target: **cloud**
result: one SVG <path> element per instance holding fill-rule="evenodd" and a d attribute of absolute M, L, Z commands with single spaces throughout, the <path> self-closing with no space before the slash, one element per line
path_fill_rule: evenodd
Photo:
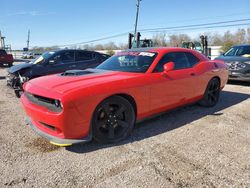
<path fill-rule="evenodd" d="M 9 17 L 22 15 L 33 16 L 44 16 L 56 14 L 55 12 L 43 12 L 34 10 L 32 11 L 22 11 L 11 13 L 9 13 L 5 15 L 0 16 L 1 17 Z"/>

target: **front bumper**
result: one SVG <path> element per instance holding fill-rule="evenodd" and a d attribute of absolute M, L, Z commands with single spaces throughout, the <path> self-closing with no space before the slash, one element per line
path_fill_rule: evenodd
<path fill-rule="evenodd" d="M 246 81 L 250 81 L 250 73 L 245 74 L 238 72 L 233 72 L 232 70 L 229 74 L 229 80 L 233 80 Z"/>
<path fill-rule="evenodd" d="M 28 122 L 31 128 L 39 135 L 47 139 L 53 144 L 63 146 L 70 145 L 78 143 L 90 141 L 92 137 L 89 125 L 90 125 L 86 118 L 80 113 L 78 113 L 75 107 L 65 104 L 64 109 L 60 112 L 53 112 L 48 109 L 44 106 L 42 106 L 35 104 L 31 101 L 23 94 L 21 97 L 21 101 L 24 109 L 28 117 L 29 117 Z"/>
<path fill-rule="evenodd" d="M 80 139 L 64 139 L 53 136 L 46 133 L 42 131 L 33 124 L 31 119 L 28 117 L 27 116 L 26 121 L 27 123 L 34 132 L 42 137 L 46 139 L 52 144 L 59 146 L 71 146 L 69 145 L 80 143 L 87 142 L 91 141 L 92 137 L 93 136 L 89 135 L 87 137 Z"/>
<path fill-rule="evenodd" d="M 15 84 L 16 81 L 18 81 L 14 79 L 16 79 L 15 76 L 15 75 L 9 73 L 6 77 L 7 85 L 8 86 L 12 88 L 14 88 Z"/>

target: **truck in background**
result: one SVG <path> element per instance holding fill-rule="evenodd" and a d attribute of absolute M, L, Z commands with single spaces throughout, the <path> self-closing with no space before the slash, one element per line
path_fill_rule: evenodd
<path fill-rule="evenodd" d="M 7 50 L 1 49 L 0 50 L 0 66 L 7 65 L 10 67 L 13 65 L 14 60 L 12 54 L 9 54 L 5 51 Z"/>

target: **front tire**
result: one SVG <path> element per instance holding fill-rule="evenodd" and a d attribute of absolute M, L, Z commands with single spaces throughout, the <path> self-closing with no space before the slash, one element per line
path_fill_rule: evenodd
<path fill-rule="evenodd" d="M 208 84 L 205 92 L 204 95 L 203 99 L 199 102 L 200 105 L 206 107 L 211 107 L 215 106 L 218 102 L 220 94 L 221 89 L 220 88 L 220 82 L 218 78 L 214 78 L 210 80 Z"/>
<path fill-rule="evenodd" d="M 92 124 L 93 138 L 100 143 L 113 143 L 118 142 L 124 139 L 130 134 L 134 127 L 135 121 L 135 113 L 134 109 L 132 105 L 129 101 L 122 97 L 118 96 L 114 96 L 105 100 L 98 105 L 94 113 L 92 120 Z"/>

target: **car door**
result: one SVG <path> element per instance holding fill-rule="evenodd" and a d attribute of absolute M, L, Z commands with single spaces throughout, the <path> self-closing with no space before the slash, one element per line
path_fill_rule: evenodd
<path fill-rule="evenodd" d="M 202 61 L 192 53 L 190 52 L 186 52 L 184 53 L 190 65 L 190 73 L 192 77 L 190 79 L 190 87 L 189 94 L 187 98 L 189 100 L 195 99 L 195 98 L 200 96 L 204 94 L 205 89 L 207 85 L 208 79 L 207 81 L 207 76 L 204 71 L 205 70 L 200 67 L 200 63 L 202 63 Z"/>
<path fill-rule="evenodd" d="M 98 64 L 99 66 L 99 63 L 96 56 L 95 57 L 95 53 L 87 51 L 77 51 L 76 54 L 76 67 L 79 69 L 93 68 L 97 66 Z"/>
<path fill-rule="evenodd" d="M 152 110 L 157 109 L 170 109 L 177 106 L 185 104 L 187 99 L 189 99 L 192 95 L 192 89 L 196 86 L 193 83 L 193 76 L 194 76 L 192 67 L 190 65 L 184 52 L 169 52 L 163 56 L 156 66 L 155 69 L 151 75 L 151 106 L 150 104 Z M 175 66 L 173 71 L 168 72 L 166 76 L 163 73 L 163 65 L 169 62 L 173 62 Z"/>
<path fill-rule="evenodd" d="M 47 62 L 46 66 L 46 70 L 47 74 L 52 74 L 64 72 L 64 71 L 69 70 L 76 69 L 75 55 L 75 51 L 71 50 L 69 51 L 63 51 L 57 54 Z"/>

